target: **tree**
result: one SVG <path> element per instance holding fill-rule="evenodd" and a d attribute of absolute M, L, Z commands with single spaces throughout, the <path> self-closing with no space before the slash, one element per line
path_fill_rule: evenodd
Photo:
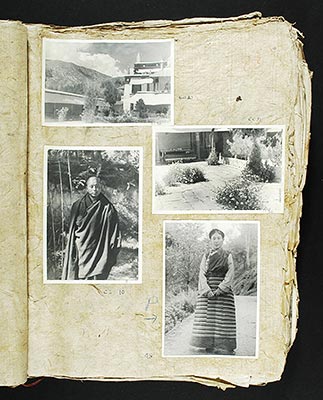
<path fill-rule="evenodd" d="M 122 87 L 125 83 L 125 79 L 122 77 L 116 77 L 118 78 L 114 79 L 114 83 L 117 88 Z"/>
<path fill-rule="evenodd" d="M 218 165 L 219 163 L 219 158 L 215 150 L 213 148 L 210 153 L 207 159 L 207 164 L 210 165 Z"/>
<path fill-rule="evenodd" d="M 255 138 L 252 150 L 250 155 L 250 159 L 248 165 L 248 167 L 252 173 L 258 176 L 261 176 L 263 169 L 261 154 L 261 150 L 259 145 Z"/>
<path fill-rule="evenodd" d="M 250 154 L 253 144 L 253 138 L 249 135 L 247 135 L 244 131 L 240 129 L 236 129 L 233 134 L 232 141 L 228 140 L 227 142 L 229 147 L 229 150 L 232 155 L 232 156 L 236 156 L 239 158 L 247 159 L 247 158 Z"/>
<path fill-rule="evenodd" d="M 211 144 L 211 152 L 215 152 L 215 143 L 214 145 L 215 139 L 215 132 L 213 127 L 212 129 L 209 136 L 210 136 Z"/>
<path fill-rule="evenodd" d="M 274 166 L 281 166 L 282 160 L 282 132 L 280 131 L 278 132 L 267 132 L 267 134 L 262 138 L 261 138 L 260 142 L 262 154 L 264 159 L 270 159 Z"/>
<path fill-rule="evenodd" d="M 199 225 L 192 223 L 178 223 L 174 224 L 169 224 L 166 233 L 167 237 L 166 248 L 166 282 L 167 294 L 177 294 L 183 291 L 187 292 L 191 289 L 196 290 L 197 286 L 200 263 L 206 248 L 206 238 Z M 205 240 L 200 240 L 198 239 L 205 237 Z"/>
<path fill-rule="evenodd" d="M 118 89 L 112 80 L 107 80 L 102 84 L 103 90 L 103 96 L 105 100 L 110 106 L 112 111 L 114 111 L 114 106 L 117 101 L 121 99 L 121 96 Z"/>
<path fill-rule="evenodd" d="M 84 109 L 82 115 L 82 119 L 86 121 L 87 122 L 93 122 L 94 118 L 96 114 L 97 104 L 97 99 L 99 95 L 97 88 L 93 87 L 89 87 L 86 92 L 86 96 L 85 100 Z"/>
<path fill-rule="evenodd" d="M 144 102 L 143 99 L 140 99 L 136 102 L 135 109 L 139 114 L 139 118 L 147 118 L 148 116 L 147 111 L 147 107 Z"/>
<path fill-rule="evenodd" d="M 257 270 L 258 236 L 258 232 L 255 225 L 245 224 L 240 224 L 238 228 L 239 230 L 239 235 L 230 239 L 229 248 L 234 260 L 235 274 L 235 278 L 233 284 L 234 293 L 238 295 L 255 295 L 257 292 Z"/>

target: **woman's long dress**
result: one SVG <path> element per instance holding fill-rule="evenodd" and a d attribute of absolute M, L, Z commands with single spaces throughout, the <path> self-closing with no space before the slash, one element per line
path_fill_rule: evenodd
<path fill-rule="evenodd" d="M 215 252 L 207 254 L 203 257 L 200 269 L 199 290 L 194 319 L 193 330 L 191 341 L 191 345 L 196 347 L 219 350 L 223 354 L 231 354 L 236 347 L 236 316 L 234 296 L 231 287 L 232 280 L 234 273 L 232 255 L 225 250 L 221 249 Z M 214 291 L 219 288 L 222 294 L 208 299 L 207 294 L 210 290 Z"/>

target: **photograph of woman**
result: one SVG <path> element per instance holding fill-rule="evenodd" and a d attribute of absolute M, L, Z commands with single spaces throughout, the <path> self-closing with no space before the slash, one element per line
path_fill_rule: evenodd
<path fill-rule="evenodd" d="M 257 353 L 258 309 L 259 228 L 258 221 L 196 221 L 177 221 L 164 221 L 164 262 L 165 272 L 164 333 L 163 356 L 188 356 L 255 357 Z"/>
<path fill-rule="evenodd" d="M 221 230 L 217 229 L 212 229 L 209 234 L 210 244 L 210 251 L 203 255 L 202 261 L 200 267 L 198 289 L 198 294 L 193 327 L 193 332 L 190 345 L 201 348 L 205 348 L 207 353 L 230 355 L 234 354 L 236 346 L 236 313 L 234 296 L 232 290 L 232 286 L 234 275 L 234 267 L 232 254 L 222 248 L 225 236 Z"/>

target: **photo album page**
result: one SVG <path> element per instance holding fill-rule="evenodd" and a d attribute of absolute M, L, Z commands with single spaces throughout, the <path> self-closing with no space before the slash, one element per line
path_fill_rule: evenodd
<path fill-rule="evenodd" d="M 8 262 L 3 264 L 7 283 L 1 283 L 0 297 L 7 303 L 3 324 L 6 334 L 0 339 L 5 361 L 0 371 L 2 385 L 22 384 L 28 377 L 50 377 L 98 380 L 177 380 L 198 382 L 223 388 L 263 384 L 280 379 L 288 352 L 296 335 L 298 294 L 295 269 L 302 201 L 301 193 L 305 182 L 309 137 L 311 74 L 303 57 L 301 34 L 281 17 L 262 18 L 260 12 L 229 19 L 204 18 L 175 21 L 148 21 L 140 23 L 113 23 L 88 27 L 60 27 L 9 22 L 0 25 L 2 49 L 1 58 L 7 67 L 0 88 L 7 112 L 0 116 L 6 148 L 4 207 L 1 213 L 7 223 L 1 234 Z M 8 45 L 11 37 L 17 45 L 13 48 Z M 8 333 L 14 331 L 18 334 L 8 338 Z"/>

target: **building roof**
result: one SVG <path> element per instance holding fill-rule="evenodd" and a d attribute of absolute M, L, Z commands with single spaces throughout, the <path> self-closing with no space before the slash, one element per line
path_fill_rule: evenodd
<path fill-rule="evenodd" d="M 131 83 L 134 84 L 148 84 L 153 83 L 153 79 L 150 77 L 143 75 L 145 76 L 136 76 L 131 78 Z"/>
<path fill-rule="evenodd" d="M 84 105 L 86 100 L 87 96 L 80 94 L 74 93 L 55 90 L 49 89 L 45 89 L 45 103 L 56 103 L 65 104 Z M 105 102 L 103 98 L 96 98 L 97 104 L 104 104 Z"/>
<path fill-rule="evenodd" d="M 49 89 L 45 89 L 45 103 L 56 103 L 67 104 L 84 105 L 85 103 L 86 96 L 80 94 L 72 93 L 61 91 Z"/>

